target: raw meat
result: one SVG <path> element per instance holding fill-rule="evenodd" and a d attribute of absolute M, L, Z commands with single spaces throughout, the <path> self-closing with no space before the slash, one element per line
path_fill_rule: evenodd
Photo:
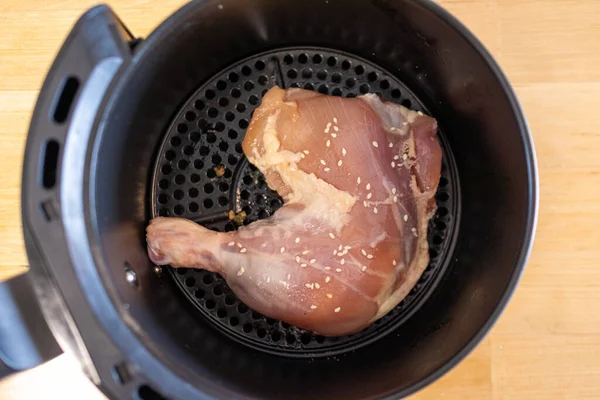
<path fill-rule="evenodd" d="M 436 136 L 437 120 L 398 105 L 383 102 L 373 94 L 351 99 L 333 97 L 298 89 L 282 90 L 276 86 L 266 94 L 261 105 L 255 112 L 243 143 L 243 149 L 250 162 L 263 172 L 269 185 L 284 198 L 285 204 L 271 218 L 255 222 L 230 233 L 213 232 L 187 220 L 176 218 L 155 218 L 147 229 L 148 253 L 154 263 L 176 267 L 201 268 L 220 273 L 240 299 L 253 309 L 263 314 L 324 335 L 342 335 L 359 331 L 387 313 L 405 297 L 418 280 L 428 263 L 427 226 L 436 206 L 434 198 L 440 176 L 442 153 Z"/>

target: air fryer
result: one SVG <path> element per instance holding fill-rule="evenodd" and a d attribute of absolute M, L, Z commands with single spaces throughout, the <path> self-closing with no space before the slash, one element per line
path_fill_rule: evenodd
<path fill-rule="evenodd" d="M 121 399 L 285 398 L 290 399 L 372 399 L 405 397 L 435 380 L 463 359 L 491 328 L 514 291 L 531 247 L 536 218 L 537 182 L 534 152 L 526 121 L 506 78 L 480 43 L 450 15 L 431 2 L 418 0 L 193 1 L 171 16 L 146 39 L 135 38 L 106 5 L 91 9 L 77 22 L 53 64 L 38 98 L 28 138 L 23 173 L 23 228 L 31 269 L 27 275 L 1 285 L 0 295 L 3 301 L 0 349 L 4 374 L 35 365 L 59 352 L 53 337 L 61 348 L 76 355 L 87 375 L 109 398 Z M 415 288 L 395 309 L 365 330 L 345 337 L 324 337 L 263 316 L 239 301 L 220 276 L 206 271 L 153 266 L 146 255 L 145 227 L 155 215 L 186 217 L 213 230 L 228 231 L 238 228 L 226 214 L 245 210 L 248 223 L 271 216 L 282 204 L 282 199 L 266 185 L 263 175 L 246 160 L 240 146 L 253 111 L 271 86 L 304 88 L 335 96 L 352 97 L 370 93 L 436 117 L 444 154 L 440 186 L 436 198 L 439 207 L 429 226 L 430 264 Z"/>

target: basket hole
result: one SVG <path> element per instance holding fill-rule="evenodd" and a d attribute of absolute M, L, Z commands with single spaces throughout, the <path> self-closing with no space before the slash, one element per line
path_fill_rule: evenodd
<path fill-rule="evenodd" d="M 168 189 L 169 185 L 169 184 L 168 180 L 164 179 L 159 181 L 159 187 L 162 189 Z"/>
<path fill-rule="evenodd" d="M 321 80 L 325 80 L 327 77 L 327 71 L 323 70 L 321 70 L 317 72 L 317 78 Z"/>
<path fill-rule="evenodd" d="M 438 252 L 434 249 L 430 247 L 429 252 L 431 260 L 432 259 L 436 258 L 438 256 Z"/>
<path fill-rule="evenodd" d="M 443 221 L 436 221 L 435 223 L 435 227 L 439 230 L 443 231 L 447 229 L 447 226 L 445 222 Z"/>
<path fill-rule="evenodd" d="M 306 68 L 302 70 L 302 77 L 306 79 L 307 79 L 311 78 L 313 74 L 313 70 L 310 68 Z"/>
<path fill-rule="evenodd" d="M 221 97 L 218 102 L 218 103 L 221 107 L 225 107 L 228 106 L 229 102 L 229 100 L 225 97 Z"/>
<path fill-rule="evenodd" d="M 439 186 L 441 187 L 445 187 L 447 186 L 449 182 L 447 178 L 443 177 L 441 177 L 439 181 Z"/>
<path fill-rule="evenodd" d="M 244 303 L 240 303 L 237 308 L 237 309 L 240 314 L 244 314 L 249 311 L 249 309 Z"/>
<path fill-rule="evenodd" d="M 258 215 L 259 219 L 265 219 L 269 217 L 270 215 L 268 211 L 263 209 L 262 211 L 261 209 Z"/>
<path fill-rule="evenodd" d="M 225 226 L 225 227 L 224 231 L 227 232 L 231 232 L 235 230 L 235 225 L 234 227 L 233 223 L 227 223 Z"/>
<path fill-rule="evenodd" d="M 228 76 L 228 78 L 229 82 L 234 83 L 236 83 L 239 79 L 239 75 L 234 72 L 231 72 Z"/>
<path fill-rule="evenodd" d="M 232 317 L 231 319 L 230 317 L 229 324 L 233 327 L 238 326 L 239 324 L 239 319 L 236 317 Z"/>
<path fill-rule="evenodd" d="M 225 304 L 229 306 L 233 305 L 235 302 L 235 296 L 231 295 L 233 294 L 228 294 L 225 298 Z"/>
<path fill-rule="evenodd" d="M 393 89 L 391 92 L 391 94 L 392 98 L 397 99 L 401 97 L 401 91 L 398 89 Z"/>
<path fill-rule="evenodd" d="M 239 89 L 235 88 L 233 88 L 230 92 L 230 93 L 233 98 L 237 98 L 241 97 L 241 91 Z"/>
<path fill-rule="evenodd" d="M 144 385 L 140 386 L 137 393 L 140 400 L 168 400 L 163 396 L 158 392 L 149 386 L 147 385 Z"/>
<path fill-rule="evenodd" d="M 286 337 L 286 342 L 291 345 L 295 343 L 296 342 L 296 338 L 291 334 L 287 334 Z"/>
<path fill-rule="evenodd" d="M 252 105 L 257 105 L 259 101 L 259 98 L 255 95 L 251 95 L 248 100 L 248 102 Z"/>
<path fill-rule="evenodd" d="M 168 197 L 166 194 L 160 194 L 158 197 L 158 201 L 160 204 L 164 204 L 168 203 L 169 198 Z"/>
<path fill-rule="evenodd" d="M 336 83 L 340 83 L 342 79 L 342 75 L 339 73 L 334 73 L 332 76 L 332 82 Z"/>
<path fill-rule="evenodd" d="M 216 85 L 217 89 L 220 91 L 222 91 L 226 89 L 227 85 L 228 84 L 224 81 L 223 80 L 219 80 Z"/>
<path fill-rule="evenodd" d="M 219 196 L 218 202 L 220 206 L 227 206 L 229 202 L 228 198 L 223 196 L 221 196 L 220 198 Z"/>
<path fill-rule="evenodd" d="M 338 88 L 334 88 L 331 93 L 331 95 L 336 96 L 342 96 L 342 90 Z"/>
<path fill-rule="evenodd" d="M 196 174 L 192 174 L 190 177 L 190 182 L 196 184 L 194 183 L 198 183 L 201 179 L 200 175 Z"/>
<path fill-rule="evenodd" d="M 216 118 L 219 114 L 219 112 L 216 108 L 212 107 L 208 109 L 207 115 L 211 118 Z"/>
<path fill-rule="evenodd" d="M 185 275 L 188 271 L 188 269 L 186 268 L 178 268 L 177 270 L 177 274 L 180 275 Z"/>
<path fill-rule="evenodd" d="M 300 336 L 300 340 L 302 344 L 307 345 L 311 342 L 311 334 L 306 332 L 305 332 Z"/>
<path fill-rule="evenodd" d="M 241 119 L 243 120 L 240 120 L 238 124 L 241 129 L 246 129 L 248 126 L 248 121 L 245 119 Z"/>
<path fill-rule="evenodd" d="M 252 72 L 252 71 L 250 67 L 246 65 L 247 66 L 242 67 L 241 71 L 244 76 L 249 76 Z"/>
<path fill-rule="evenodd" d="M 239 113 L 241 113 L 245 112 L 247 108 L 245 104 L 244 103 L 240 103 L 238 104 L 237 104 L 236 108 Z"/>
<path fill-rule="evenodd" d="M 181 123 L 182 124 L 178 124 L 177 128 L 177 132 L 181 134 L 187 133 L 188 129 L 188 128 L 187 124 Z"/>
<path fill-rule="evenodd" d="M 365 94 L 369 93 L 370 89 L 370 85 L 368 84 L 362 84 L 359 90 L 361 94 Z"/>
<path fill-rule="evenodd" d="M 214 190 L 214 186 L 210 183 L 206 183 L 208 184 L 205 184 L 203 189 L 205 194 L 209 194 L 213 192 Z"/>
<path fill-rule="evenodd" d="M 378 78 L 378 74 L 375 72 L 370 72 L 367 76 L 368 81 L 373 82 L 377 80 Z"/>
<path fill-rule="evenodd" d="M 297 78 L 298 74 L 297 70 L 295 69 L 290 69 L 289 71 L 288 69 L 287 76 L 292 79 L 293 79 Z"/>
<path fill-rule="evenodd" d="M 181 190 L 175 190 L 173 193 L 173 198 L 178 201 L 183 199 L 184 195 L 184 192 Z"/>
<path fill-rule="evenodd" d="M 175 178 L 175 183 L 179 185 L 181 185 L 185 183 L 185 177 L 182 175 L 177 175 Z"/>
<path fill-rule="evenodd" d="M 207 209 L 207 210 L 212 208 L 214 204 L 212 200 L 210 199 L 205 199 L 203 203 L 205 209 Z"/>
<path fill-rule="evenodd" d="M 266 65 L 262 60 L 258 60 L 255 64 L 255 68 L 260 71 L 264 70 L 266 66 Z"/>
<path fill-rule="evenodd" d="M 188 208 L 190 212 L 195 213 L 199 211 L 199 205 L 197 203 L 193 202 L 191 202 Z"/>
<path fill-rule="evenodd" d="M 327 60 L 327 64 L 331 67 L 334 67 L 337 63 L 337 58 L 333 56 L 329 56 Z"/>
<path fill-rule="evenodd" d="M 323 84 L 324 85 L 320 85 L 318 89 L 318 92 L 322 94 L 328 94 L 329 90 L 328 86 Z"/>
<path fill-rule="evenodd" d="M 303 53 L 298 56 L 298 62 L 302 64 L 304 64 L 308 62 L 308 55 Z"/>
<path fill-rule="evenodd" d="M 175 147 L 178 147 L 181 143 L 181 139 L 178 137 L 172 137 L 170 141 L 171 145 Z"/>
<path fill-rule="evenodd" d="M 233 166 L 234 165 L 236 165 L 238 161 L 238 158 L 233 155 L 229 155 L 228 158 L 228 163 Z"/>
<path fill-rule="evenodd" d="M 192 122 L 196 119 L 197 116 L 196 113 L 192 112 L 193 111 L 188 111 L 187 113 L 186 111 L 185 118 L 186 120 Z"/>
<path fill-rule="evenodd" d="M 315 54 L 312 59 L 314 64 L 319 64 L 323 62 L 323 56 L 320 54 Z"/>
<path fill-rule="evenodd" d="M 250 193 L 247 191 L 245 190 L 241 192 L 240 197 L 244 200 L 248 200 L 250 197 Z"/>
<path fill-rule="evenodd" d="M 216 285 L 213 290 L 213 294 L 216 296 L 220 296 L 224 293 L 224 289 L 223 285 Z"/>
<path fill-rule="evenodd" d="M 355 72 L 357 75 L 361 75 L 365 72 L 365 68 L 361 65 L 359 65 L 355 67 Z"/>
<path fill-rule="evenodd" d="M 216 306 L 216 302 L 212 299 L 208 299 L 205 303 L 206 308 L 210 310 L 214 309 Z"/>
<path fill-rule="evenodd" d="M 229 146 L 230 145 L 226 142 L 223 142 L 219 143 L 219 149 L 224 152 L 228 150 Z"/>
<path fill-rule="evenodd" d="M 309 82 L 304 85 L 304 89 L 307 90 L 314 90 L 314 86 L 313 84 Z"/>
<path fill-rule="evenodd" d="M 170 174 L 172 171 L 172 167 L 170 165 L 166 164 L 167 165 L 163 165 L 161 169 L 161 172 L 166 175 Z"/>
<path fill-rule="evenodd" d="M 206 139 L 208 143 L 215 143 L 217 139 L 216 135 L 213 133 L 209 133 Z"/>
<path fill-rule="evenodd" d="M 210 151 L 208 147 L 206 146 L 201 146 L 199 150 L 199 154 L 202 156 L 206 156 L 208 155 Z"/>
<path fill-rule="evenodd" d="M 220 155 L 216 154 L 214 155 L 213 155 L 211 159 L 213 163 L 213 164 L 218 165 L 222 162 L 222 157 Z"/>
<path fill-rule="evenodd" d="M 267 334 L 267 331 L 263 328 L 259 328 L 257 331 L 257 337 L 263 339 L 261 338 L 265 338 Z"/>
<path fill-rule="evenodd" d="M 248 323 L 247 323 L 243 325 L 243 329 L 242 327 L 244 333 L 248 333 L 252 332 L 253 328 L 252 324 Z"/>
<path fill-rule="evenodd" d="M 202 280 L 205 285 L 210 285 L 214 282 L 214 278 L 213 277 L 210 273 L 205 273 L 202 279 Z"/>
<path fill-rule="evenodd" d="M 186 156 L 190 156 L 194 154 L 194 148 L 191 146 L 186 146 L 183 148 L 183 152 Z"/>
<path fill-rule="evenodd" d="M 325 342 L 325 337 L 320 335 L 317 335 L 315 339 L 317 343 L 322 344 Z"/>
<path fill-rule="evenodd" d="M 189 137 L 192 142 L 198 142 L 200 139 L 200 133 L 195 131 L 190 133 Z"/>
<path fill-rule="evenodd" d="M 238 135 L 237 131 L 233 130 L 229 130 L 228 133 L 228 137 L 233 140 L 237 139 Z"/>
<path fill-rule="evenodd" d="M 176 157 L 176 153 L 174 151 L 170 150 L 165 153 L 165 157 L 168 161 L 172 161 Z"/>
<path fill-rule="evenodd" d="M 264 205 L 265 203 L 265 196 L 262 194 L 258 194 L 256 195 L 255 196 L 255 200 L 256 204 L 260 205 Z"/>
<path fill-rule="evenodd" d="M 219 190 L 222 192 L 227 192 L 229 189 L 229 184 L 225 182 L 223 182 L 219 184 Z"/>
<path fill-rule="evenodd" d="M 195 188 L 191 188 L 188 193 L 191 199 L 192 198 L 197 198 L 199 195 L 199 190 Z"/>
<path fill-rule="evenodd" d="M 280 332 L 278 331 L 273 331 L 271 334 L 271 338 L 273 342 L 278 342 L 280 341 L 282 336 Z"/>
<path fill-rule="evenodd" d="M 381 81 L 379 86 L 380 86 L 381 89 L 385 90 L 389 89 L 390 85 L 390 82 L 388 80 L 385 80 Z"/>
<path fill-rule="evenodd" d="M 350 78 L 346 80 L 346 86 L 350 88 L 353 88 L 356 84 L 356 79 L 354 78 Z"/>
<path fill-rule="evenodd" d="M 176 205 L 174 208 L 174 214 L 179 216 L 183 215 L 183 214 L 185 211 L 184 207 L 181 205 Z"/>
<path fill-rule="evenodd" d="M 291 55 L 289 54 L 284 57 L 284 63 L 288 65 L 292 64 L 294 61 L 294 57 Z"/>
<path fill-rule="evenodd" d="M 253 82 L 251 81 L 247 81 L 244 85 L 244 89 L 247 91 L 249 91 L 253 90 L 255 86 Z"/>
<path fill-rule="evenodd" d="M 439 192 L 437 196 L 438 201 L 445 202 L 449 200 L 449 196 L 448 193 L 444 192 Z"/>
<path fill-rule="evenodd" d="M 196 100 L 194 104 L 194 108 L 195 108 L 200 111 L 204 109 L 205 107 L 205 103 L 201 100 Z"/>
<path fill-rule="evenodd" d="M 263 86 L 267 84 L 268 82 L 268 77 L 264 75 L 260 75 L 258 79 L 258 83 Z"/>
<path fill-rule="evenodd" d="M 217 311 L 217 317 L 220 318 L 226 318 L 227 316 L 227 311 L 223 308 L 222 308 Z"/>
<path fill-rule="evenodd" d="M 407 108 L 411 108 L 412 106 L 412 102 L 408 99 L 406 99 L 401 102 L 402 106 L 406 107 Z"/>
<path fill-rule="evenodd" d="M 253 176 L 247 175 L 243 177 L 243 183 L 249 186 L 253 184 L 254 181 L 252 177 Z"/>
<path fill-rule="evenodd" d="M 439 245 L 443 243 L 443 238 L 439 235 L 435 235 L 432 241 L 434 245 Z"/>
<path fill-rule="evenodd" d="M 188 287 L 193 287 L 195 285 L 196 281 L 194 277 L 187 277 L 185 281 L 185 285 Z"/>
<path fill-rule="evenodd" d="M 209 100 L 211 100 L 215 98 L 216 94 L 214 91 L 209 89 L 210 90 L 206 90 L 205 94 L 205 98 Z"/>
<path fill-rule="evenodd" d="M 345 70 L 349 70 L 352 66 L 352 65 L 351 61 L 347 60 L 344 60 L 342 63 L 342 69 Z"/>

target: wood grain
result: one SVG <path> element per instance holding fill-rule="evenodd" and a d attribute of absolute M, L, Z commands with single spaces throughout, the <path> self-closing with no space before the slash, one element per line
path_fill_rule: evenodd
<path fill-rule="evenodd" d="M 600 39 L 600 0 L 438 0 L 443 5 L 473 31 L 495 56 L 514 86 L 528 118 L 534 137 L 539 163 L 541 197 L 538 231 L 531 259 L 521 284 L 507 310 L 486 340 L 461 364 L 437 382 L 412 398 L 421 399 L 600 399 L 600 228 Z M 19 201 L 21 160 L 28 123 L 37 93 L 48 67 L 74 21 L 94 1 L 72 0 L 39 2 L 34 0 L 3 0 L 0 8 L 0 165 L 0 277 L 7 277 L 23 271 L 27 262 L 21 237 Z M 54 398 L 102 398 L 72 363 L 60 358 L 39 368 L 0 382 L 0 399 Z M 163 19 L 184 3 L 180 0 L 113 0 L 111 4 L 136 35 L 145 36 Z"/>

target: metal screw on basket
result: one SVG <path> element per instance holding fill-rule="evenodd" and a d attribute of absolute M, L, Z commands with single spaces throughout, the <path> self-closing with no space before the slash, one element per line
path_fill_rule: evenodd
<path fill-rule="evenodd" d="M 128 268 L 127 268 L 125 272 L 126 281 L 131 285 L 134 286 L 138 286 L 138 281 L 137 274 L 132 269 Z"/>
<path fill-rule="evenodd" d="M 154 269 L 154 271 L 158 277 L 162 277 L 163 270 L 161 266 L 155 266 Z"/>

